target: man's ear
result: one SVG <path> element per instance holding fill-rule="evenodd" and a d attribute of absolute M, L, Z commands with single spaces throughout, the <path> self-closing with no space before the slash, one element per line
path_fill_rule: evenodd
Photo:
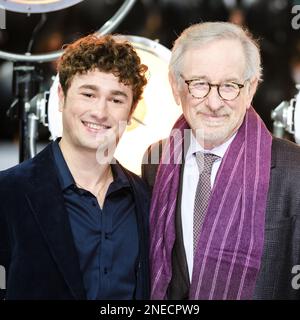
<path fill-rule="evenodd" d="M 181 105 L 180 94 L 179 86 L 174 74 L 173 73 L 169 71 L 168 75 L 170 84 L 172 89 L 173 95 L 174 98 L 177 105 Z"/>
<path fill-rule="evenodd" d="M 59 107 L 59 111 L 62 112 L 65 101 L 65 97 L 64 92 L 60 83 L 58 85 L 58 97 Z"/>
<path fill-rule="evenodd" d="M 256 78 L 249 80 L 249 84 L 247 89 L 248 93 L 247 91 L 248 96 L 247 107 L 248 108 L 251 106 L 252 100 L 256 92 L 258 85 L 258 79 Z"/>

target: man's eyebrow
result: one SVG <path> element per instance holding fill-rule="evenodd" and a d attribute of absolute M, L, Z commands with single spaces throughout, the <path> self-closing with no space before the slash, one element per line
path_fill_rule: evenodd
<path fill-rule="evenodd" d="M 96 85 L 86 84 L 84 84 L 80 86 L 79 89 L 90 89 L 96 91 L 98 91 L 98 89 Z"/>
<path fill-rule="evenodd" d="M 203 75 L 193 75 L 189 77 L 189 79 L 194 80 L 205 80 L 209 78 Z"/>
<path fill-rule="evenodd" d="M 226 78 L 221 82 L 238 82 L 241 80 L 239 78 L 235 77 L 229 77 L 231 78 Z"/>
<path fill-rule="evenodd" d="M 118 90 L 112 90 L 111 93 L 113 95 L 120 95 L 126 98 L 128 98 L 128 96 L 125 92 Z"/>
<path fill-rule="evenodd" d="M 99 88 L 95 85 L 88 84 L 84 84 L 80 86 L 79 89 L 89 89 L 95 91 L 99 91 Z M 128 98 L 128 95 L 124 92 L 120 90 L 111 90 L 110 94 L 114 95 L 114 96 L 118 95 L 122 96 L 126 98 Z"/>
<path fill-rule="evenodd" d="M 237 77 L 224 77 L 223 80 L 219 81 L 222 83 L 227 82 L 238 82 L 241 80 Z M 203 75 L 199 75 L 197 76 L 191 76 L 190 79 L 193 80 L 202 80 L 209 81 L 209 78 L 207 76 Z"/>

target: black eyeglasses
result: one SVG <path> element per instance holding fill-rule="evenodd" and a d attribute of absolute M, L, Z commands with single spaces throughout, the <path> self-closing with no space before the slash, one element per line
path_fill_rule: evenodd
<path fill-rule="evenodd" d="M 198 98 L 199 99 L 204 98 L 208 96 L 211 90 L 211 87 L 217 87 L 217 91 L 220 98 L 224 100 L 229 101 L 236 99 L 239 95 L 240 94 L 240 90 L 245 86 L 245 82 L 244 84 L 240 84 L 235 82 L 225 82 L 218 84 L 213 84 L 203 80 L 197 79 L 194 79 L 190 80 L 184 80 L 188 87 L 189 92 L 194 98 Z"/>

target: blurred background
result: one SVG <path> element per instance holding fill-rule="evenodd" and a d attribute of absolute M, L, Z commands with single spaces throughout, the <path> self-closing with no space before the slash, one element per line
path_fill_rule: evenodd
<path fill-rule="evenodd" d="M 284 100 L 290 100 L 297 92 L 295 84 L 300 82 L 300 29 L 293 27 L 292 20 L 295 16 L 291 9 L 296 5 L 300 5 L 300 0 L 137 0 L 133 7 L 123 21 L 114 32 L 123 34 L 140 36 L 157 41 L 170 50 L 173 42 L 183 29 L 194 23 L 205 21 L 230 21 L 248 27 L 255 37 L 259 39 L 261 45 L 263 64 L 263 82 L 260 86 L 254 100 L 254 107 L 265 122 L 268 128 L 272 131 L 271 111 Z M 85 0 L 73 6 L 55 12 L 30 14 L 6 11 L 6 28 L 0 31 L 0 50 L 10 52 L 23 54 L 28 51 L 34 54 L 45 53 L 61 49 L 63 45 L 89 33 L 96 31 L 117 11 L 124 1 L 120 0 Z M 1 162 L 10 150 L 8 147 L 12 142 L 17 143 L 19 136 L 18 122 L 13 113 L 7 118 L 7 112 L 14 100 L 13 85 L 13 63 L 0 59 L 0 170 L 5 167 Z M 38 81 L 42 88 L 48 91 L 56 73 L 56 66 L 55 62 L 39 64 Z M 48 143 L 50 134 L 47 128 L 40 124 L 38 140 L 42 143 Z M 292 135 L 286 138 L 293 140 Z"/>

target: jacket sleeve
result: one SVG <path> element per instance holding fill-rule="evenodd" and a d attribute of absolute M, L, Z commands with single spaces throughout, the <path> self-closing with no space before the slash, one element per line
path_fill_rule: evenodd
<path fill-rule="evenodd" d="M 5 194 L 4 190 L 0 186 L 0 300 L 3 300 L 5 298 L 8 273 L 10 258 L 10 249 L 9 234 L 7 221 L 6 217 L 7 213 L 5 201 Z M 0 184 L 3 186 L 2 180 L 0 178 Z"/>
<path fill-rule="evenodd" d="M 10 254 L 9 241 L 7 224 L 4 209 L 3 209 L 0 204 L 0 300 L 3 300 L 5 297 L 8 271 L 10 258 Z"/>

